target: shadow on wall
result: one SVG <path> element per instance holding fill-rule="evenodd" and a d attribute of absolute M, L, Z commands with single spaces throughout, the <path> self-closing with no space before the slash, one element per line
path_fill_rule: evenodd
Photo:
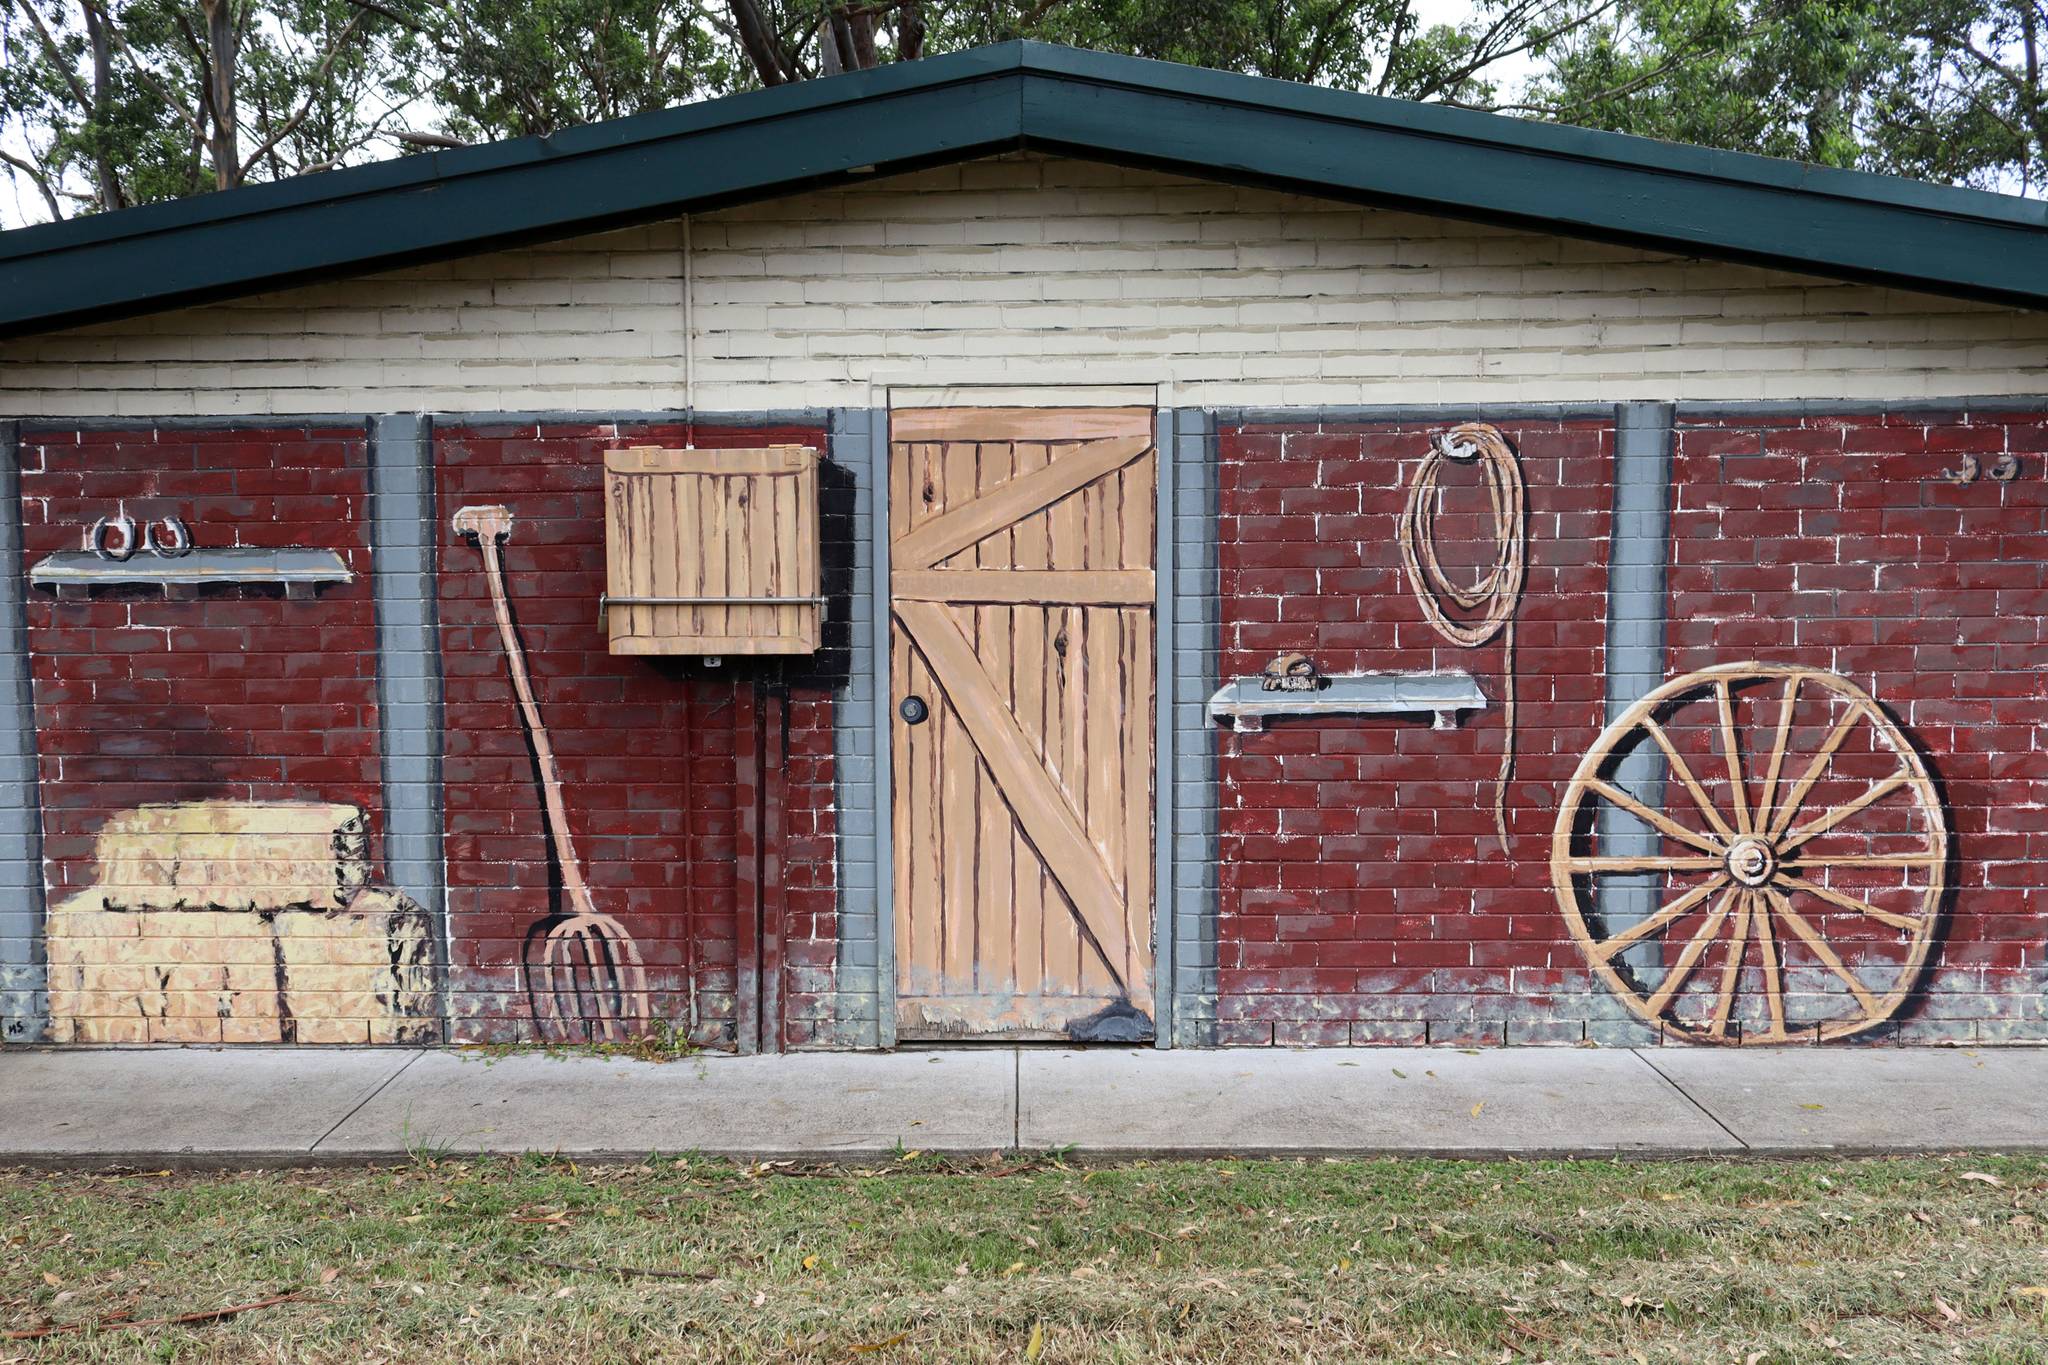
<path fill-rule="evenodd" d="M 357 806 L 311 802 L 211 800 L 139 807 L 113 815 L 95 836 L 95 884 L 51 907 L 47 923 L 51 1040 L 83 1043 L 412 1043 L 438 1041 L 432 924 L 426 913 L 401 891 L 370 882 L 367 821 Z"/>

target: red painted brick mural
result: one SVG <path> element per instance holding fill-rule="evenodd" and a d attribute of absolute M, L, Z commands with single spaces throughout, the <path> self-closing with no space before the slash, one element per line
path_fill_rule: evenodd
<path fill-rule="evenodd" d="M 1602 737 L 1610 433 L 1597 424 L 1502 423 L 1526 479 L 1528 578 L 1515 617 L 1517 711 L 1504 858 L 1485 812 L 1503 741 L 1505 632 L 1478 649 L 1458 648 L 1430 626 L 1401 558 L 1402 510 L 1435 430 L 1391 425 L 1247 427 L 1220 435 L 1223 675 L 1253 674 L 1277 652 L 1304 651 L 1327 671 L 1469 669 L 1490 701 L 1454 732 L 1391 717 L 1302 720 L 1220 738 L 1219 1041 L 1243 1044 L 1571 1041 L 1998 1041 L 2039 1035 L 2043 1022 L 2042 741 L 2048 730 L 2042 419 L 1959 414 L 1681 422 L 1673 465 L 1664 688 Z M 1499 551 L 1498 527 L 1478 466 L 1446 467 L 1437 499 L 1436 544 L 1450 584 L 1482 576 Z M 1617 765 L 1631 744 L 1656 765 L 1648 785 Z M 1614 882 L 1633 883 L 1639 909 L 1605 898 Z"/>
<path fill-rule="evenodd" d="M 832 931 L 830 904 L 829 816 L 819 810 L 830 798 L 829 701 L 816 695 L 765 704 L 754 695 L 756 679 L 775 680 L 774 666 L 736 661 L 719 673 L 696 661 L 612 656 L 598 625 L 597 604 L 606 584 L 601 455 L 623 445 L 685 442 L 683 428 L 601 426 L 449 428 L 435 435 L 439 501 L 446 515 L 477 504 L 509 508 L 513 528 L 501 544 L 507 591 L 537 702 L 560 769 L 569 843 L 596 908 L 614 919 L 645 965 L 644 1016 L 625 1021 L 636 1031 L 657 1021 L 699 1044 L 759 1043 L 762 1024 L 747 1016 L 764 939 L 792 966 L 816 962 L 809 934 Z M 563 912 L 561 859 L 551 851 L 535 757 L 519 716 L 480 550 L 451 532 L 438 551 L 446 744 L 445 769 L 451 1034 L 463 1041 L 527 1041 L 546 1036 L 533 1017 L 559 994 L 536 964 L 535 925 Z M 699 427 L 695 443 L 706 448 L 824 442 L 817 429 Z M 763 817 L 771 808 L 791 837 L 765 879 L 760 871 Z M 794 909 L 802 923 L 763 923 L 763 899 Z M 802 770 L 771 767 L 794 749 Z M 792 1003 L 807 1008 L 810 992 L 792 992 Z"/>
<path fill-rule="evenodd" d="M 1603 544 L 1611 511 L 1612 432 L 1602 423 L 1502 423 L 1527 480 L 1528 570 L 1515 624 L 1516 762 L 1504 805 L 1511 858 L 1500 850 L 1492 809 L 1504 735 L 1499 699 L 1506 638 L 1463 649 L 1433 629 L 1408 581 L 1397 546 L 1411 480 L 1444 423 L 1226 428 L 1218 437 L 1223 676 L 1256 674 L 1279 652 L 1304 651 L 1326 672 L 1466 669 L 1494 702 L 1452 730 L 1433 729 L 1430 715 L 1285 721 L 1259 735 L 1220 733 L 1219 1042 L 1297 1044 L 1548 1041 L 1582 1038 L 1590 980 L 1566 959 L 1563 929 L 1543 870 L 1556 791 L 1601 726 L 1606 601 Z M 1475 468 L 1446 470 L 1435 543 L 1447 574 L 1468 582 L 1496 557 L 1493 505 Z"/>
<path fill-rule="evenodd" d="M 1226 1045 L 1999 1043 L 2048 1037 L 2048 680 L 2048 413 L 1962 411 L 1859 416 L 1684 418 L 1672 438 L 1660 651 L 1632 645 L 1651 679 L 1609 724 L 1614 588 L 1616 429 L 1610 420 L 1273 422 L 1223 427 L 1215 436 L 1218 666 L 1224 679 L 1253 679 L 1283 655 L 1343 685 L 1438 689 L 1395 710 L 1307 715 L 1216 729 L 1215 1041 Z M 841 748 L 866 706 L 834 712 L 852 669 L 853 475 L 836 468 L 824 530 L 825 650 L 782 660 L 612 655 L 597 613 L 606 578 L 603 456 L 625 446 L 828 445 L 818 425 L 591 423 L 441 424 L 430 437 L 445 905 L 394 877 L 408 806 L 385 792 L 371 486 L 384 465 L 359 426 L 22 433 L 23 553 L 43 841 L 48 1039 L 74 1042 L 337 1043 L 600 1041 L 641 1035 L 744 1051 L 857 1043 L 878 986 L 872 942 L 841 964 L 841 889 L 886 885 L 840 839 L 874 834 L 861 748 Z"/>
<path fill-rule="evenodd" d="M 328 550 L 341 579 L 300 592 L 273 582 L 218 583 L 188 591 L 129 581 L 73 591 L 32 587 L 28 603 L 46 873 L 53 1037 L 98 1042 L 395 1041 L 430 1031 L 418 1018 L 432 1008 L 425 925 L 377 882 L 380 767 L 364 433 L 356 429 L 32 433 L 23 443 L 21 480 L 26 568 L 80 550 L 95 521 L 127 515 L 139 528 L 182 519 L 196 560 L 216 551 Z M 348 971 L 349 945 L 316 915 L 342 915 L 380 958 Z M 138 548 L 126 567 L 142 575 L 179 563 Z"/>
<path fill-rule="evenodd" d="M 1681 423 L 1676 445 L 1669 601 L 1671 670 L 1677 674 L 1739 657 L 1828 670 L 1865 689 L 1916 747 L 1937 789 L 1950 831 L 1943 900 L 1924 969 L 1887 1035 L 1903 1041 L 1990 1042 L 2041 1036 L 2044 1021 L 2043 942 L 2048 930 L 2048 834 L 2041 817 L 2048 788 L 2048 479 L 2048 417 L 1961 413 Z M 1835 831 L 1883 830 L 1891 843 L 1831 836 L 1806 845 L 1818 855 L 1881 857 L 1921 847 L 1908 833 L 1909 794 L 1901 791 L 1864 808 Z M 1808 809 L 1829 812 L 1861 799 L 1897 767 L 1892 754 L 1875 752 L 1832 768 L 1808 795 Z M 1912 911 L 1911 887 L 1925 885 L 1917 868 L 1835 868 L 1838 884 L 1881 911 Z M 1825 905 L 1836 933 L 1897 939 L 1851 907 Z M 1811 711 L 1799 713 L 1792 751 L 1811 751 L 1823 741 Z"/>

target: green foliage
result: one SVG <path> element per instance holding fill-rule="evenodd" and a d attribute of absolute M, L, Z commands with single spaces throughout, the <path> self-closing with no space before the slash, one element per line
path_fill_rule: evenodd
<path fill-rule="evenodd" d="M 454 134 L 479 139 L 544 134 L 587 123 L 665 108 L 733 89 L 741 79 L 737 55 L 719 41 L 698 0 L 452 0 L 423 14 L 417 42 L 428 73 L 417 86 L 447 112 L 445 127 Z"/>
<path fill-rule="evenodd" d="M 366 152 L 396 113 L 404 93 L 394 40 L 402 29 L 381 12 L 338 0 L 0 0 L 0 153 L 10 174 L 34 188 L 51 218 L 145 203 L 322 169 Z M 232 73 L 233 105 L 215 110 L 211 74 L 223 66 Z M 211 8 L 222 9 L 218 28 L 206 22 Z"/>
<path fill-rule="evenodd" d="M 1993 188 L 2040 188 L 2048 119 L 2036 49 L 2037 35 L 2048 9 L 2041 0 L 1631 0 L 1627 6 L 1573 36 L 1529 94 L 1528 107 L 1560 121 L 1821 163 Z"/>

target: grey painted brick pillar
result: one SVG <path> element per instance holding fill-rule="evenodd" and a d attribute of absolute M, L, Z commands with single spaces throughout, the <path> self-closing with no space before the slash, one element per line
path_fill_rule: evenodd
<path fill-rule="evenodd" d="M 1156 832 L 1161 862 L 1159 883 L 1169 894 L 1170 938 L 1161 945 L 1164 1040 L 1173 1046 L 1198 1047 L 1214 1043 L 1217 1005 L 1218 810 L 1216 730 L 1207 713 L 1207 701 L 1219 685 L 1221 608 L 1217 562 L 1218 502 L 1214 416 L 1203 410 L 1176 409 L 1162 415 L 1162 438 L 1170 434 L 1170 445 L 1162 447 L 1162 485 L 1171 488 L 1170 559 L 1159 567 L 1171 577 L 1170 623 L 1170 655 L 1159 672 L 1170 684 L 1170 697 L 1164 697 L 1160 741 L 1167 748 L 1165 817 Z"/>
<path fill-rule="evenodd" d="M 1667 600 L 1666 566 L 1670 551 L 1671 471 L 1675 409 L 1671 404 L 1638 402 L 1617 405 L 1613 512 L 1609 566 L 1605 715 L 1610 724 L 1637 700 L 1664 680 Z M 1598 908 L 1610 930 L 1641 920 L 1657 908 L 1658 877 L 1619 875 L 1601 879 Z M 1660 753 L 1641 746 L 1617 763 L 1614 780 L 1654 809 L 1661 808 L 1664 772 Z M 1617 808 L 1603 802 L 1601 832 L 1605 852 L 1626 856 L 1652 856 L 1658 851 L 1659 836 Z M 1654 962 L 1655 944 L 1641 948 L 1645 965 Z"/>
<path fill-rule="evenodd" d="M 886 650 L 881 647 L 886 610 L 875 566 L 878 516 L 877 487 L 886 488 L 887 409 L 847 408 L 830 413 L 830 459 L 848 473 L 853 488 L 851 570 L 847 601 L 849 620 L 849 676 L 846 687 L 833 697 L 838 907 L 837 1043 L 868 1048 L 886 1044 L 887 1011 L 885 929 L 888 899 L 880 879 L 887 833 L 886 800 L 880 788 L 879 746 L 886 734 Z"/>
<path fill-rule="evenodd" d="M 435 925 L 445 1028 L 448 946 L 442 799 L 443 712 L 438 633 L 436 565 L 437 519 L 430 419 L 409 414 L 372 417 L 369 423 L 373 585 L 378 636 L 378 692 L 384 808 L 384 854 L 389 879 L 428 911 Z"/>
<path fill-rule="evenodd" d="M 48 1024 L 43 927 L 44 887 L 41 865 L 39 793 L 34 710 L 25 618 L 26 571 L 23 560 L 19 479 L 20 424 L 0 421 L 0 1043 L 40 1041 Z"/>

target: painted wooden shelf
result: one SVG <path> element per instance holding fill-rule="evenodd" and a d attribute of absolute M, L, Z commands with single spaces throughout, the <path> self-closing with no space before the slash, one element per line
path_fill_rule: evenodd
<path fill-rule="evenodd" d="M 353 575 L 339 554 L 330 550 L 303 548 L 229 548 L 192 551 L 175 559 L 141 553 L 125 561 L 105 560 L 86 550 L 51 554 L 31 568 L 30 579 L 35 586 L 53 588 L 61 598 L 84 597 L 96 586 L 157 586 L 168 595 L 190 595 L 208 585 L 252 585 L 283 586 L 290 598 L 310 598 L 321 584 L 352 582 Z"/>
<path fill-rule="evenodd" d="M 1461 712 L 1486 709 L 1486 700 L 1473 677 L 1460 669 L 1434 672 L 1381 672 L 1328 676 L 1319 690 L 1306 692 L 1266 691 L 1260 677 L 1240 677 L 1229 682 L 1209 699 L 1209 715 L 1240 732 L 1257 732 L 1272 718 L 1389 714 L 1432 714 L 1434 729 L 1454 729 Z"/>

